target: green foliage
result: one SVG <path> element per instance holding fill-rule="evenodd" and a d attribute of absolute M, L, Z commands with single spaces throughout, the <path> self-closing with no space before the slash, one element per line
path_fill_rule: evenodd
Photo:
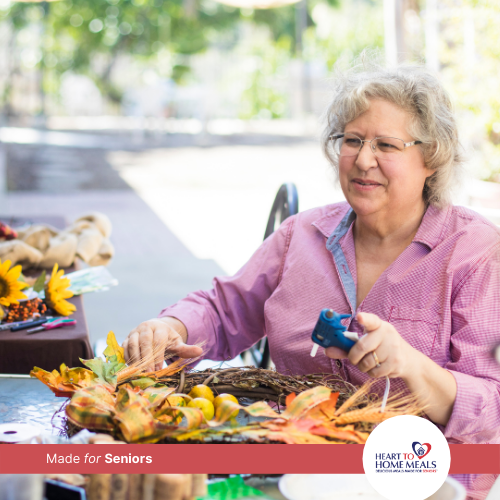
<path fill-rule="evenodd" d="M 299 4 L 264 10 L 239 9 L 220 4 L 212 0 L 63 0 L 39 4 L 12 3 L 11 7 L 0 11 L 0 18 L 9 21 L 16 31 L 18 45 L 23 43 L 26 33 L 42 39 L 28 69 L 44 68 L 43 88 L 46 94 L 57 95 L 61 77 L 66 71 L 86 75 L 92 79 L 109 102 L 119 104 L 125 86 L 113 79 L 114 71 L 121 56 L 126 55 L 131 62 L 136 61 L 143 65 L 150 65 L 161 78 L 171 78 L 181 85 L 192 79 L 189 57 L 214 47 L 227 52 L 238 51 L 256 61 L 254 69 L 248 76 L 242 98 L 240 117 L 247 118 L 258 116 L 276 118 L 283 117 L 288 104 L 279 81 L 287 78 L 284 69 L 295 57 L 325 61 L 329 70 L 340 57 L 351 59 L 367 47 L 381 47 L 383 39 L 382 9 L 379 3 L 368 0 L 347 1 L 335 0 L 307 0 L 307 25 L 302 42 L 302 50 L 298 52 L 297 28 Z M 240 51 L 249 26 L 263 34 L 262 40 Z M 4 100 L 8 101 L 11 82 L 4 87 Z"/>
<path fill-rule="evenodd" d="M 117 382 L 117 374 L 122 368 L 126 367 L 126 363 L 119 362 L 116 355 L 108 357 L 106 362 L 99 357 L 94 358 L 90 360 L 80 360 L 84 365 L 91 369 L 93 373 L 97 375 L 98 379 L 102 380 L 102 382 L 111 384 L 116 386 Z"/>
<path fill-rule="evenodd" d="M 443 66 L 442 75 L 462 114 L 466 115 L 467 125 L 463 131 L 479 156 L 474 166 L 476 175 L 485 180 L 500 181 L 500 95 L 498 89 L 498 67 L 500 59 L 500 38 L 498 30 L 500 19 L 500 4 L 495 0 L 464 0 L 464 9 L 452 9 L 455 5 L 452 0 L 443 0 L 450 14 L 442 24 L 440 55 Z M 473 36 L 466 40 L 467 31 Z"/>
<path fill-rule="evenodd" d="M 290 39 L 284 36 L 274 44 L 263 43 L 256 46 L 247 55 L 254 63 L 254 69 L 248 76 L 246 88 L 242 94 L 239 114 L 241 119 L 260 118 L 279 118 L 283 116 L 287 106 L 284 94 L 276 85 L 276 81 L 279 77 L 280 73 L 290 60 Z"/>
<path fill-rule="evenodd" d="M 38 293 L 44 290 L 46 277 L 46 271 L 44 270 L 43 269 L 42 273 L 37 279 L 34 285 L 33 286 L 33 291 Z"/>

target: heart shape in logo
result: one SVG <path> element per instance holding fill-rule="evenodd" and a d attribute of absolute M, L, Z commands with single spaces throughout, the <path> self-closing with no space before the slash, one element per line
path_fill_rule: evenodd
<path fill-rule="evenodd" d="M 423 459 L 431 450 L 432 446 L 428 443 L 425 443 L 421 444 L 418 442 L 413 442 L 412 444 L 412 448 L 415 454 L 419 459 Z M 427 446 L 427 451 L 423 450 L 424 445 L 426 448 Z M 422 451 L 426 452 L 422 454 Z M 421 451 L 420 452 L 420 453 L 417 452 Z"/>

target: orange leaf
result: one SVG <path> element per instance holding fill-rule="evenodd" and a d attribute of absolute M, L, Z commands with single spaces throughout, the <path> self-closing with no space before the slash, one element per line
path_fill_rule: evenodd
<path fill-rule="evenodd" d="M 309 410 L 322 403 L 329 400 L 331 392 L 331 390 L 324 386 L 318 386 L 305 391 L 298 395 L 290 404 L 282 415 L 282 418 L 287 418 L 298 419 L 305 415 Z"/>
<path fill-rule="evenodd" d="M 290 393 L 286 398 L 285 405 L 288 407 L 296 397 L 296 394 L 294 393 Z"/>
<path fill-rule="evenodd" d="M 309 410 L 306 414 L 307 418 L 313 419 L 330 421 L 334 418 L 334 414 L 336 410 L 336 406 L 339 395 L 339 392 L 330 394 L 329 399 L 321 403 L 315 407 Z"/>

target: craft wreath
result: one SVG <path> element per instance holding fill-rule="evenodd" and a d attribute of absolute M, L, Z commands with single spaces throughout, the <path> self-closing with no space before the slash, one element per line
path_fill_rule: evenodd
<path fill-rule="evenodd" d="M 81 362 L 88 368 L 69 368 L 65 365 L 50 373 L 35 367 L 31 373 L 52 389 L 56 394 L 72 397 L 64 407 L 66 422 L 64 433 L 70 435 L 82 428 L 97 432 L 103 432 L 128 443 L 191 442 L 212 443 L 223 442 L 308 444 L 365 443 L 375 425 L 391 417 L 405 414 L 416 415 L 423 411 L 412 395 L 393 395 L 383 411 L 378 397 L 370 393 L 371 383 L 358 388 L 331 374 L 319 374 L 288 376 L 273 371 L 250 367 L 206 370 L 201 372 L 186 370 L 194 360 L 179 359 L 160 371 L 147 371 L 153 359 L 141 359 L 127 365 L 114 335 L 111 331 L 107 340 L 108 346 L 104 352 L 105 361 L 99 357 Z M 207 412 L 197 405 L 197 392 L 206 393 L 213 401 L 212 412 Z M 249 416 L 242 422 L 234 419 L 241 412 Z"/>

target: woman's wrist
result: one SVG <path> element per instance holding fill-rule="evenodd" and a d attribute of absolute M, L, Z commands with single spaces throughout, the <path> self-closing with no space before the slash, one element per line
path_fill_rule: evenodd
<path fill-rule="evenodd" d="M 440 366 L 428 357 L 419 351 L 414 350 L 416 355 L 412 358 L 412 362 L 408 364 L 408 369 L 405 370 L 405 376 L 401 377 L 409 390 L 417 399 L 425 409 L 427 416 L 435 423 L 445 426 L 451 416 L 457 393 L 457 387 L 455 379 L 451 373 Z"/>
<path fill-rule="evenodd" d="M 400 376 L 407 386 L 410 391 L 415 380 L 421 380 L 425 369 L 426 362 L 431 360 L 409 344 L 407 345 L 408 352 L 403 365 L 403 370 Z"/>

